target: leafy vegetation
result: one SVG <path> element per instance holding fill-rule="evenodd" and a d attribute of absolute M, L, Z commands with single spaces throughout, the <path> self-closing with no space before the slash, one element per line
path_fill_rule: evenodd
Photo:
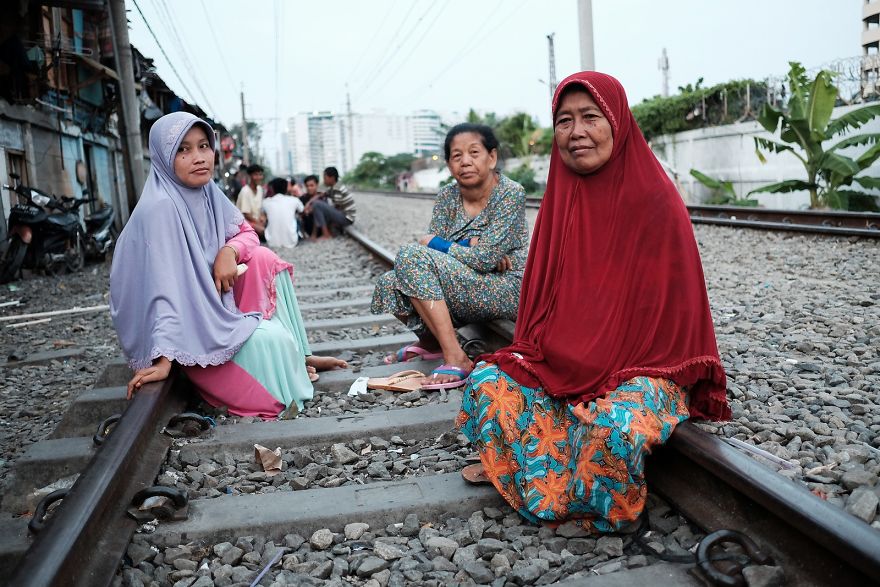
<path fill-rule="evenodd" d="M 753 199 L 744 198 L 740 198 L 733 187 L 733 182 L 716 179 L 704 174 L 696 169 L 691 169 L 690 174 L 701 183 L 707 187 L 713 190 L 713 196 L 707 202 L 708 204 L 719 205 L 733 205 L 754 207 L 758 205 L 758 201 Z"/>
<path fill-rule="evenodd" d="M 539 187 L 535 177 L 535 171 L 528 165 L 524 163 L 515 169 L 503 172 L 507 177 L 523 186 L 526 193 L 530 195 L 538 192 Z"/>
<path fill-rule="evenodd" d="M 647 140 L 660 135 L 680 132 L 713 125 L 729 124 L 754 117 L 760 106 L 766 102 L 767 88 L 765 83 L 752 80 L 738 80 L 715 85 L 707 88 L 702 87 L 703 81 L 701 77 L 696 84 L 679 87 L 677 95 L 666 97 L 656 96 L 633 107 L 632 111 L 641 130 Z"/>
<path fill-rule="evenodd" d="M 396 189 L 396 181 L 399 174 L 409 170 L 416 157 L 408 153 L 403 153 L 391 156 L 386 156 L 376 152 L 366 152 L 353 170 L 344 177 L 345 182 L 357 187 L 379 189 Z"/>
<path fill-rule="evenodd" d="M 790 97 L 786 108 L 781 109 L 769 104 L 764 105 L 757 120 L 771 134 L 779 133 L 779 141 L 755 137 L 756 152 L 761 162 L 766 162 L 765 153 L 790 153 L 803 163 L 807 179 L 791 179 L 761 187 L 751 192 L 785 193 L 795 191 L 809 191 L 811 208 L 828 207 L 855 210 L 877 210 L 875 197 L 851 187 L 854 183 L 866 189 L 880 188 L 880 178 L 858 175 L 870 167 L 880 156 L 880 132 L 852 135 L 825 149 L 824 142 L 849 130 L 855 130 L 880 114 L 880 104 L 874 104 L 851 111 L 835 120 L 831 118 L 838 94 L 838 88 L 833 84 L 831 72 L 822 70 L 811 81 L 801 63 L 791 62 L 788 77 Z M 842 155 L 841 150 L 858 146 L 868 146 L 862 154 L 855 158 Z"/>

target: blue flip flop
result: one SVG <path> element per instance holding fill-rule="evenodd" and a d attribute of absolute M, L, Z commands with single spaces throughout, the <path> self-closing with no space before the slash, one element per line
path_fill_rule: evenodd
<path fill-rule="evenodd" d="M 448 375 L 457 376 L 458 380 L 449 382 L 424 385 L 420 386 L 422 390 L 440 390 L 451 389 L 463 386 L 471 372 L 470 370 L 465 370 L 453 365 L 446 364 L 442 364 L 431 372 L 432 377 L 439 375 Z"/>

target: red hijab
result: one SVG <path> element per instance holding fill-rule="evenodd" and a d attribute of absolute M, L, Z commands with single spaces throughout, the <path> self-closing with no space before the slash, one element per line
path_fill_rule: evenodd
<path fill-rule="evenodd" d="M 524 277 L 514 339 L 510 346 L 487 357 L 521 384 L 543 388 L 549 395 L 578 403 L 598 398 L 635 376 L 664 377 L 690 388 L 689 410 L 692 416 L 711 420 L 730 419 L 725 375 L 718 353 L 699 253 L 685 204 L 643 137 L 628 106 L 624 89 L 614 77 L 595 72 L 580 72 L 565 79 L 558 85 L 553 102 L 554 116 L 561 92 L 572 83 L 584 86 L 605 114 L 613 130 L 612 156 L 598 171 L 581 176 L 564 165 L 554 141 L 547 189 L 537 218 Z"/>

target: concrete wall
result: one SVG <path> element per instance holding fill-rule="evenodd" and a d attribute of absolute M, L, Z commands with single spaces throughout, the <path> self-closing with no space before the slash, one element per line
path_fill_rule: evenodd
<path fill-rule="evenodd" d="M 789 179 L 806 179 L 806 173 L 800 161 L 790 153 L 765 154 L 768 163 L 762 164 L 755 154 L 754 137 L 780 140 L 766 131 L 755 121 L 695 130 L 655 138 L 651 145 L 656 155 L 677 172 L 687 201 L 694 203 L 702 202 L 711 196 L 711 191 L 695 180 L 690 174 L 690 169 L 694 168 L 710 176 L 734 182 L 736 191 L 743 196 L 749 191 L 763 185 Z M 808 192 L 794 192 L 787 194 L 754 194 L 754 198 L 767 207 L 791 209 L 804 208 L 809 205 Z M 874 119 L 857 131 L 839 136 L 826 143 L 826 148 L 853 134 L 880 133 L 880 119 Z M 832 118 L 836 118 L 863 105 L 835 108 Z M 864 151 L 865 147 L 856 147 L 840 151 L 843 155 L 854 157 Z M 880 176 L 880 163 L 876 163 L 860 175 Z"/>

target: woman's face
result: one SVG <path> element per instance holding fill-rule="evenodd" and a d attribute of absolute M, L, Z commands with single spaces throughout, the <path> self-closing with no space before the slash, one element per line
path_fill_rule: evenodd
<path fill-rule="evenodd" d="M 556 113 L 554 125 L 555 138 L 563 163 L 573 171 L 579 174 L 589 174 L 598 170 L 610 159 L 613 146 L 612 129 L 610 123 L 591 95 L 585 90 L 573 90 L 564 95 Z"/>
<path fill-rule="evenodd" d="M 214 163 L 214 153 L 211 147 L 204 129 L 199 126 L 194 126 L 188 131 L 180 145 L 174 159 L 174 172 L 178 179 L 186 186 L 192 188 L 198 188 L 207 184 L 212 178 Z"/>
<path fill-rule="evenodd" d="M 447 164 L 449 171 L 462 187 L 469 188 L 480 187 L 490 180 L 497 163 L 497 150 L 488 151 L 483 144 L 481 135 L 474 132 L 464 132 L 453 137 L 450 147 L 450 156 Z"/>

